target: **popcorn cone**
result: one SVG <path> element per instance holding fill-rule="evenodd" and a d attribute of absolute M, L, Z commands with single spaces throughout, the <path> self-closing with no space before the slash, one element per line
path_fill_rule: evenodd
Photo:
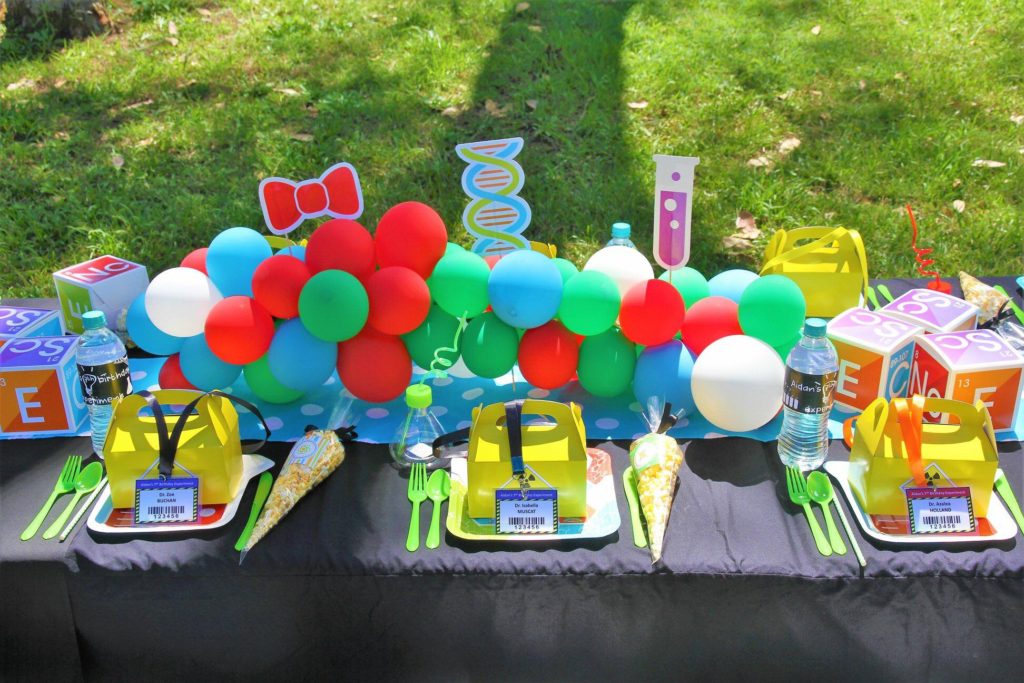
<path fill-rule="evenodd" d="M 664 434 L 650 433 L 633 442 L 630 448 L 630 459 L 637 476 L 637 487 L 642 511 L 647 524 L 648 534 L 648 543 L 653 565 L 661 558 L 663 541 L 668 522 L 678 475 L 678 471 L 683 459 L 683 453 L 678 443 L 672 438 Z"/>
<path fill-rule="evenodd" d="M 337 468 L 345 458 L 344 447 L 335 432 L 326 430 L 313 430 L 308 432 L 292 448 L 241 555 L 240 563 L 250 549 L 258 543 L 295 505 L 306 493 L 314 488 Z"/>
<path fill-rule="evenodd" d="M 982 282 L 963 271 L 959 271 L 959 277 L 965 300 L 980 308 L 979 323 L 983 323 L 996 317 L 1000 311 L 1007 303 L 1009 299 L 990 286 Z"/>

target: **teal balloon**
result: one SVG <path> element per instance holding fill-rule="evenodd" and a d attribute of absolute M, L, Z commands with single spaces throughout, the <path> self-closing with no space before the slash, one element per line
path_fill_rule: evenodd
<path fill-rule="evenodd" d="M 207 274 L 224 297 L 236 295 L 253 296 L 251 283 L 253 274 L 259 264 L 272 255 L 273 251 L 266 239 L 257 231 L 243 227 L 235 227 L 223 231 L 214 238 L 206 254 L 206 264 Z"/>
<path fill-rule="evenodd" d="M 671 340 L 663 344 L 644 349 L 636 363 L 634 379 L 634 394 L 640 404 L 646 409 L 649 400 L 653 398 L 659 399 L 662 404 L 671 404 L 673 414 L 682 411 L 687 415 L 696 411 L 696 405 L 691 390 L 691 378 L 694 365 L 694 357 L 681 341 Z"/>
<path fill-rule="evenodd" d="M 166 356 L 179 352 L 185 340 L 183 337 L 174 337 L 163 332 L 152 323 L 145 309 L 145 294 L 143 293 L 134 300 L 128 309 L 126 319 L 127 332 L 131 340 L 139 347 L 150 354 Z"/>
<path fill-rule="evenodd" d="M 551 260 L 558 269 L 562 278 L 563 286 L 579 272 L 576 266 L 571 262 L 563 258 L 556 258 Z"/>
<path fill-rule="evenodd" d="M 598 335 L 586 338 L 580 346 L 578 372 L 578 379 L 584 389 L 595 396 L 602 397 L 612 397 L 620 395 L 628 390 L 632 381 L 637 357 L 634 345 L 617 329 L 613 328 Z"/>
<path fill-rule="evenodd" d="M 670 282 L 677 290 L 683 298 L 686 309 L 691 308 L 694 303 L 710 295 L 710 289 L 707 279 L 696 269 L 689 267 L 671 271 L 666 271 L 659 276 L 661 280 Z"/>
<path fill-rule="evenodd" d="M 806 312 L 806 303 L 802 291 L 794 281 L 783 275 L 768 275 L 759 278 L 746 287 L 740 299 L 738 310 L 739 323 L 745 334 L 762 340 L 772 346 L 782 345 L 798 334 L 803 325 Z"/>
<path fill-rule="evenodd" d="M 744 269 L 731 269 L 723 272 L 715 276 L 708 281 L 710 295 L 724 297 L 738 303 L 746 287 L 759 278 L 758 274 Z"/>
<path fill-rule="evenodd" d="M 402 340 L 414 362 L 423 369 L 429 369 L 438 349 L 451 348 L 459 326 L 459 320 L 446 313 L 438 305 L 432 305 L 427 317 L 421 325 L 412 331 L 402 336 Z M 444 351 L 439 355 L 453 364 L 459 359 L 459 352 Z"/>
<path fill-rule="evenodd" d="M 503 322 L 493 313 L 486 313 L 472 320 L 463 334 L 461 352 L 467 368 L 477 376 L 485 378 L 494 378 L 503 375 L 511 370 L 516 361 L 520 336 L 517 330 Z"/>
<path fill-rule="evenodd" d="M 299 319 L 293 318 L 282 323 L 276 330 L 269 349 L 266 355 L 269 369 L 274 378 L 282 385 L 293 390 L 304 392 L 320 387 L 334 370 L 338 353 L 338 343 L 325 341 L 311 334 Z"/>
<path fill-rule="evenodd" d="M 205 335 L 201 334 L 185 339 L 180 352 L 179 360 L 182 373 L 191 385 L 203 391 L 211 391 L 217 389 L 223 389 L 231 385 L 241 374 L 242 366 L 226 363 L 212 353 L 205 339 Z"/>
<path fill-rule="evenodd" d="M 492 308 L 499 318 L 511 326 L 528 329 L 539 327 L 554 318 L 558 311 L 562 293 L 562 278 L 558 269 L 551 259 L 535 251 L 520 248 L 501 258 L 493 267 L 488 284 L 488 293 Z"/>

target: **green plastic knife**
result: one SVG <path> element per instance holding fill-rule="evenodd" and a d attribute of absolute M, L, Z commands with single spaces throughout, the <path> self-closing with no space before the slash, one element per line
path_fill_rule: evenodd
<path fill-rule="evenodd" d="M 260 478 L 255 496 L 247 523 L 235 545 L 235 550 L 242 551 L 249 539 L 253 531 L 255 524 L 262 509 L 271 490 L 273 482 L 273 477 L 270 472 L 263 472 Z"/>
<path fill-rule="evenodd" d="M 624 470 L 622 477 L 622 481 L 626 499 L 629 506 L 634 544 L 637 547 L 642 548 L 648 546 L 646 535 L 642 524 L 640 504 L 636 486 L 637 485 L 635 471 L 631 465 Z"/>
<path fill-rule="evenodd" d="M 995 481 L 995 488 L 1005 502 L 1021 531 L 1024 532 L 1024 515 L 1003 471 L 999 468 Z"/>
<path fill-rule="evenodd" d="M 867 295 L 868 299 L 873 306 L 875 310 L 882 308 L 876 295 L 874 287 L 868 285 L 867 291 Z"/>
<path fill-rule="evenodd" d="M 1024 311 L 1013 301 L 1013 297 L 1000 285 L 996 285 L 992 288 L 1009 299 L 1009 304 L 1015 315 L 1020 322 L 1024 325 Z"/>

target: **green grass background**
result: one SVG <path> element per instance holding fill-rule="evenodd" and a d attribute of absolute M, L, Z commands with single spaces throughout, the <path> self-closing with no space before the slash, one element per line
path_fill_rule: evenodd
<path fill-rule="evenodd" d="M 863 232 L 873 276 L 910 276 L 915 272 L 903 203 L 912 203 L 942 273 L 1017 274 L 1024 272 L 1024 126 L 1012 120 L 1024 111 L 1024 9 L 1017 0 L 944 2 L 936 0 L 773 0 L 602 2 L 535 0 L 517 11 L 515 2 L 490 0 L 376 1 L 137 0 L 111 8 L 120 32 L 76 43 L 55 43 L 44 30 L 27 38 L 0 38 L 0 292 L 5 296 L 53 295 L 51 271 L 105 252 L 144 262 L 153 276 L 228 226 L 263 227 L 256 191 L 264 175 L 311 178 L 336 161 L 350 161 L 360 172 L 367 207 L 362 220 L 370 228 L 388 207 L 402 200 L 422 200 L 439 209 L 455 239 L 466 244 L 457 142 L 521 135 L 527 143 L 519 159 L 528 176 L 522 195 L 534 208 L 529 237 L 551 242 L 580 265 L 607 237 L 612 221 L 629 220 L 642 248 L 650 250 L 654 153 L 699 155 L 691 264 L 711 275 L 729 266 L 754 266 L 772 230 L 811 224 L 844 225 Z M 722 245 L 740 211 L 751 211 L 765 235 L 748 250 L 731 254 Z M 775 150 L 787 135 L 801 139 L 800 147 L 784 157 Z M 765 151 L 775 162 L 768 170 L 747 165 Z M 978 159 L 1005 162 L 1002 168 L 975 167 Z"/>

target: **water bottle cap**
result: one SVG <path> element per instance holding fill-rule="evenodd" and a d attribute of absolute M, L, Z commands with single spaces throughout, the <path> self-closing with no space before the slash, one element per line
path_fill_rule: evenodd
<path fill-rule="evenodd" d="M 827 330 L 827 325 L 826 321 L 820 318 L 810 318 L 805 321 L 804 332 L 804 336 L 815 338 L 822 338 L 826 336 Z"/>
<path fill-rule="evenodd" d="M 630 238 L 631 228 L 630 224 L 623 222 L 618 222 L 613 224 L 612 229 L 612 238 Z"/>
<path fill-rule="evenodd" d="M 432 392 L 430 387 L 424 384 L 417 384 L 407 388 L 405 394 L 406 404 L 411 408 L 417 409 L 420 408 L 428 408 L 432 403 Z"/>
<path fill-rule="evenodd" d="M 106 319 L 103 311 L 95 310 L 90 310 L 83 314 L 82 318 L 84 330 L 100 329 L 106 326 Z"/>

